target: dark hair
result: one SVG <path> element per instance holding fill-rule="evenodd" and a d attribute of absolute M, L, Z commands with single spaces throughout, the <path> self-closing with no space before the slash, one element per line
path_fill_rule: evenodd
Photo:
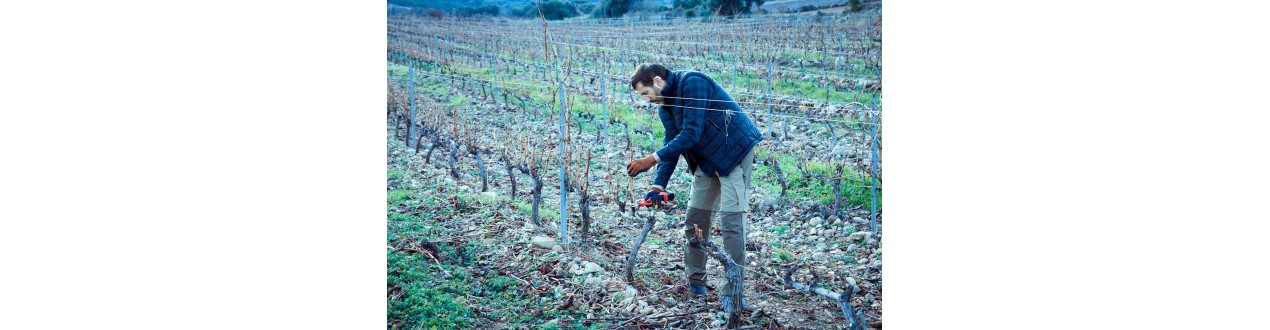
<path fill-rule="evenodd" d="M 651 86 L 653 83 L 653 77 L 660 77 L 664 80 L 668 79 L 669 69 L 660 64 L 654 63 L 645 63 L 638 66 L 631 77 L 630 85 L 632 89 L 636 89 L 636 83 L 642 84 L 645 86 Z"/>

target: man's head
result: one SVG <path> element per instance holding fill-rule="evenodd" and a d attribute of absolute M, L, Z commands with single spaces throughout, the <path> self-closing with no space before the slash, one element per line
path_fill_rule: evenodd
<path fill-rule="evenodd" d="M 646 63 L 639 66 L 635 71 L 631 78 L 630 84 L 632 89 L 643 97 L 650 103 L 664 104 L 664 100 L 662 96 L 662 91 L 666 87 L 669 70 L 664 66 L 660 64 L 650 64 Z"/>

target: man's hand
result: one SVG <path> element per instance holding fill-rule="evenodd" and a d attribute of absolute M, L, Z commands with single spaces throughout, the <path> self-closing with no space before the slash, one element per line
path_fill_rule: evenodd
<path fill-rule="evenodd" d="M 633 160 L 627 165 L 627 169 L 628 175 L 632 176 L 632 177 L 649 169 L 656 165 L 656 161 L 652 155 L 650 155 L 639 159 Z"/>
<path fill-rule="evenodd" d="M 638 204 L 644 207 L 649 207 L 658 205 L 663 202 L 675 201 L 675 194 L 673 193 L 663 191 L 654 187 L 651 191 L 647 192 L 645 196 Z"/>

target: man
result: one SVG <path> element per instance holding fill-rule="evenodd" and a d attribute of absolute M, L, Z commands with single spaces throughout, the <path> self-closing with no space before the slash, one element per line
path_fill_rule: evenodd
<path fill-rule="evenodd" d="M 661 64 L 641 64 L 631 77 L 631 87 L 649 102 L 662 105 L 658 113 L 665 130 L 665 145 L 654 153 L 632 161 L 627 166 L 628 174 L 633 176 L 657 164 L 657 170 L 648 199 L 664 190 L 681 156 L 687 160 L 688 168 L 694 174 L 693 189 L 685 222 L 685 238 L 695 234 L 694 224 L 702 230 L 704 238 L 709 239 L 713 215 L 719 211 L 725 250 L 738 265 L 745 266 L 745 213 L 749 210 L 748 201 L 755 145 L 764 137 L 739 106 L 721 86 L 705 74 L 693 71 L 671 71 Z M 705 295 L 705 267 L 707 256 L 702 251 L 685 246 L 685 263 L 690 292 L 697 295 Z"/>

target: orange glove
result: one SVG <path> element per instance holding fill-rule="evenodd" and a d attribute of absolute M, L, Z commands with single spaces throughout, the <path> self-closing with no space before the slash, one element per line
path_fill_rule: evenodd
<path fill-rule="evenodd" d="M 652 155 L 650 155 L 639 159 L 633 160 L 627 165 L 627 171 L 629 176 L 634 176 L 647 170 L 653 167 L 657 163 L 655 159 Z"/>

